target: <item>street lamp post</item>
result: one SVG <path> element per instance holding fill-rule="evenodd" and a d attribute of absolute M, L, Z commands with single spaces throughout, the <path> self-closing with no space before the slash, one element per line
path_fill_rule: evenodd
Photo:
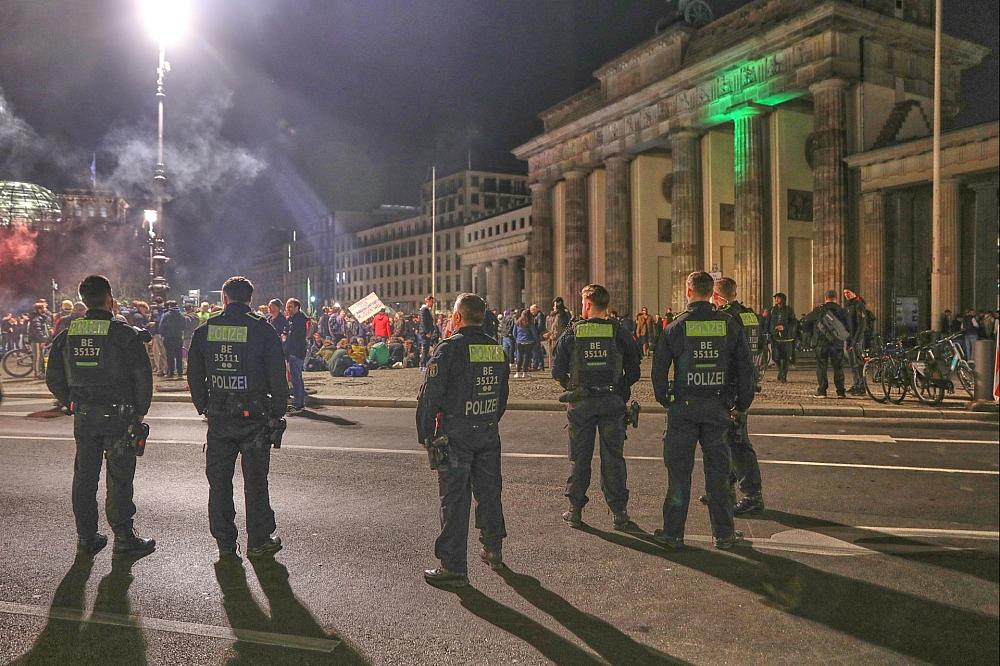
<path fill-rule="evenodd" d="M 154 168 L 153 185 L 155 220 L 150 220 L 148 216 L 151 249 L 149 290 L 152 297 L 165 298 L 170 289 L 165 273 L 169 258 L 166 252 L 166 240 L 162 232 L 164 223 L 163 206 L 167 180 L 164 156 L 164 127 L 165 79 L 170 70 L 170 65 L 166 58 L 166 45 L 180 34 L 186 20 L 186 2 L 182 0 L 140 0 L 144 20 L 158 47 L 158 61 L 155 94 L 157 102 L 157 161 Z"/>

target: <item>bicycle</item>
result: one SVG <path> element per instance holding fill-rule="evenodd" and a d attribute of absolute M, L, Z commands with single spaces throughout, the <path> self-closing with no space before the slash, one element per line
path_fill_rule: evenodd
<path fill-rule="evenodd" d="M 960 384 L 971 400 L 974 397 L 976 374 L 968 362 L 962 347 L 956 341 L 963 335 L 959 333 L 946 337 L 941 341 L 941 345 L 947 345 L 941 355 L 941 360 L 947 363 L 949 368 L 949 375 L 957 375 Z"/>
<path fill-rule="evenodd" d="M 17 378 L 23 378 L 29 376 L 34 371 L 34 353 L 31 346 L 14 349 L 5 353 L 0 360 L 0 364 L 5 372 L 12 377 Z M 43 358 L 47 360 L 51 344 L 46 344 L 43 349 Z"/>

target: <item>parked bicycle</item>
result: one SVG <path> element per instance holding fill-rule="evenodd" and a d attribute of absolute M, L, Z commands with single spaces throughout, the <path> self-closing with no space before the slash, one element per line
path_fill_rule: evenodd
<path fill-rule="evenodd" d="M 934 332 L 924 332 L 917 338 L 900 339 L 886 346 L 882 353 L 865 357 L 863 372 L 867 393 L 875 402 L 901 404 L 909 392 L 922 403 L 934 406 L 942 402 L 946 394 L 955 392 L 955 377 L 969 396 L 973 396 L 975 381 L 975 373 L 964 358 L 961 347 L 957 342 L 958 334 L 937 340 Z"/>
<path fill-rule="evenodd" d="M 0 359 L 0 364 L 8 375 L 15 378 L 21 378 L 26 377 L 32 374 L 34 367 L 34 353 L 30 346 L 15 349 L 7 352 Z M 51 345 L 46 344 L 43 349 L 43 357 L 47 359 Z"/>

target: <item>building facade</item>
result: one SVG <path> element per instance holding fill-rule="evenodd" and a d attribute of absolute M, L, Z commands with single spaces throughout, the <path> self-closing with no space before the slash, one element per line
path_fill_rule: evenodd
<path fill-rule="evenodd" d="M 736 278 L 742 301 L 756 308 L 768 305 L 772 292 L 785 291 L 797 312 L 809 311 L 826 290 L 854 286 L 886 314 L 890 298 L 921 298 L 920 322 L 929 326 L 945 308 L 958 309 L 983 287 L 964 272 L 957 231 L 963 228 L 964 181 L 983 192 L 982 215 L 972 221 L 974 236 L 996 249 L 996 220 L 983 217 L 996 199 L 997 151 L 986 130 L 948 136 L 981 157 L 967 163 L 953 162 L 941 223 L 932 230 L 922 227 L 903 257 L 870 261 L 873 252 L 903 251 L 872 216 L 887 214 L 873 201 L 896 201 L 893 189 L 919 186 L 927 176 L 910 169 L 911 181 L 874 176 L 924 155 L 921 148 L 891 148 L 928 136 L 933 122 L 933 0 L 758 0 L 702 27 L 677 23 L 595 71 L 598 83 L 542 113 L 544 132 L 513 151 L 529 165 L 533 224 L 527 263 L 529 301 L 544 302 L 559 294 L 574 303 L 581 287 L 591 280 L 608 284 L 618 310 L 684 308 L 684 277 L 693 270 L 717 271 Z M 942 121 L 947 129 L 957 113 L 961 71 L 979 64 L 989 51 L 981 46 L 946 36 L 943 41 Z M 901 258 L 921 272 L 906 280 L 896 275 Z M 898 289 L 878 291 L 876 284 L 898 284 Z"/>
<path fill-rule="evenodd" d="M 486 217 L 465 226 L 463 230 L 462 249 L 458 252 L 461 262 L 463 288 L 485 298 L 490 307 L 500 310 L 522 308 L 524 304 L 525 266 L 531 228 L 531 205 L 524 205 Z"/>

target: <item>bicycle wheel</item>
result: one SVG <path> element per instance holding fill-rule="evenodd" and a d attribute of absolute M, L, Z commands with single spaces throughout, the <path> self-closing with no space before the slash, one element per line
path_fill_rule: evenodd
<path fill-rule="evenodd" d="M 31 374 L 33 370 L 33 355 L 31 351 L 27 349 L 16 349 L 6 353 L 3 357 L 2 365 L 5 372 L 12 377 L 19 378 L 25 377 Z"/>
<path fill-rule="evenodd" d="M 960 361 L 955 374 L 958 376 L 959 382 L 970 398 L 974 398 L 976 378 L 975 370 L 974 372 L 965 360 Z"/>
<path fill-rule="evenodd" d="M 882 374 L 886 364 L 884 359 L 880 357 L 873 357 L 866 360 L 863 369 L 863 376 L 865 383 L 865 389 L 870 398 L 879 403 L 884 403 L 888 400 L 889 396 L 885 386 L 882 382 Z"/>
<path fill-rule="evenodd" d="M 943 400 L 945 391 L 944 387 L 935 385 L 921 372 L 915 371 L 911 378 L 911 387 L 919 401 L 930 406 L 938 405 Z"/>
<path fill-rule="evenodd" d="M 882 386 L 888 401 L 894 404 L 899 404 L 903 402 L 909 389 L 909 370 L 906 364 L 899 359 L 889 358 L 882 370 Z"/>

